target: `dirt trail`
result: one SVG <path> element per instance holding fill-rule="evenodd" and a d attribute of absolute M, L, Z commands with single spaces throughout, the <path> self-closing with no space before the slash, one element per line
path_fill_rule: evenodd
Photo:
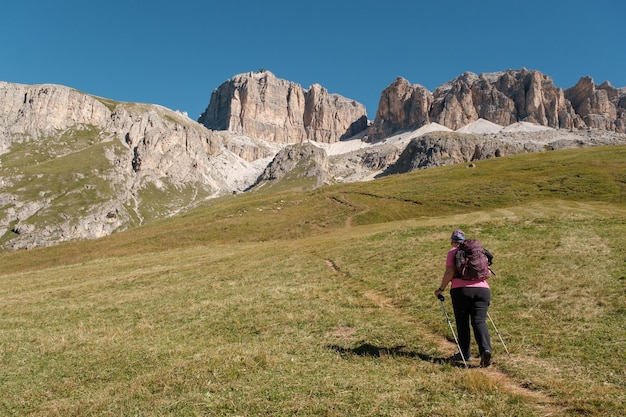
<path fill-rule="evenodd" d="M 524 398 L 530 402 L 541 416 L 563 416 L 568 415 L 567 410 L 558 404 L 547 394 L 537 390 L 531 389 L 516 381 L 499 369 L 496 360 L 489 368 L 482 368 L 471 366 L 468 372 L 480 372 L 486 375 L 496 384 L 510 393 Z M 352 280 L 352 285 L 361 287 L 357 289 L 362 292 L 363 297 L 367 299 L 386 313 L 408 323 L 414 323 L 416 331 L 420 332 L 419 337 L 434 343 L 445 355 L 451 355 L 458 350 L 456 345 L 450 342 L 443 337 L 436 335 L 425 329 L 420 330 L 420 324 L 416 318 L 402 309 L 395 306 L 393 300 L 371 289 L 367 289 Z M 332 260 L 326 259 L 326 264 L 329 269 L 345 278 L 350 278 L 339 269 Z M 523 360 L 523 358 L 512 356 L 509 360 Z"/>

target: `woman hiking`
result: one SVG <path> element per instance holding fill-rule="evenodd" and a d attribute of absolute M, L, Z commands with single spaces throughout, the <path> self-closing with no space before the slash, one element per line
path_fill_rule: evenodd
<path fill-rule="evenodd" d="M 470 323 L 473 330 L 475 340 L 478 346 L 480 357 L 480 367 L 486 367 L 490 366 L 492 353 L 489 330 L 486 323 L 488 308 L 490 304 L 491 294 L 489 285 L 487 281 L 490 272 L 488 267 L 491 263 L 492 255 L 479 244 L 478 240 L 465 240 L 465 234 L 462 230 L 458 229 L 451 234 L 451 242 L 452 248 L 448 251 L 446 259 L 446 268 L 439 287 L 434 293 L 437 298 L 446 289 L 447 285 L 451 283 L 450 293 L 455 317 L 459 347 L 461 351 L 454 355 L 454 359 L 470 361 L 471 357 L 470 352 Z M 474 269 L 473 273 L 469 273 L 469 263 L 460 266 L 465 261 L 459 259 L 464 251 L 457 255 L 460 245 L 464 249 L 469 250 L 464 243 L 468 244 L 477 241 L 483 257 L 480 262 L 483 266 Z"/>

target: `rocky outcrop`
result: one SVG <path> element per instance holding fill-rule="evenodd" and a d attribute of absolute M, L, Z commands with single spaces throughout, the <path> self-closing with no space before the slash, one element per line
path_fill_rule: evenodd
<path fill-rule="evenodd" d="M 94 97 L 82 93 L 70 88 L 51 84 L 35 85 L 31 86 L 4 82 L 0 82 L 0 154 L 5 152 L 13 142 L 21 142 L 29 140 L 35 140 L 46 136 L 55 135 L 71 126 L 85 126 L 89 125 L 104 126 L 110 118 L 111 112 L 105 104 Z"/>
<path fill-rule="evenodd" d="M 255 73 L 247 73 L 238 75 L 229 80 L 213 91 L 209 105 L 199 119 L 200 123 L 212 130 L 224 130 L 268 141 L 284 144 L 312 141 L 324 143 L 332 143 L 354 135 L 366 129 L 367 125 L 366 109 L 362 104 L 335 94 L 329 94 L 327 90 L 315 83 L 306 91 L 298 84 L 277 78 L 270 71 L 262 71 Z"/>
<path fill-rule="evenodd" d="M 572 131 L 552 129 L 540 131 L 502 131 L 497 134 L 464 134 L 456 132 L 430 132 L 412 139 L 402 151 L 398 158 L 383 171 L 379 176 L 411 172 L 415 170 L 508 156 L 523 153 L 539 152 L 593 146 L 626 145 L 626 135 L 613 132 L 591 131 Z"/>
<path fill-rule="evenodd" d="M 381 144 L 372 147 L 331 156 L 329 166 L 328 181 L 335 183 L 345 183 L 370 180 L 379 176 L 392 164 L 396 161 L 401 153 L 403 148 L 395 145 L 387 144 Z"/>
<path fill-rule="evenodd" d="M 434 100 L 433 95 L 425 87 L 416 84 L 412 85 L 404 78 L 398 77 L 393 83 L 382 92 L 375 120 L 371 127 L 368 130 L 368 140 L 375 141 L 389 136 L 394 132 L 402 129 L 411 130 L 422 126 L 431 122 L 429 114 Z"/>
<path fill-rule="evenodd" d="M 565 96 L 571 103 L 576 112 L 582 119 L 586 126 L 597 129 L 621 132 L 626 132 L 626 92 L 617 89 L 613 87 L 607 82 L 597 86 L 591 77 L 582 77 L 575 86 L 565 91 Z"/>
<path fill-rule="evenodd" d="M 544 149 L 543 145 L 531 141 L 509 142 L 477 136 L 446 132 L 433 132 L 414 139 L 408 144 L 394 164 L 390 165 L 385 174 L 393 174 L 404 173 L 424 168 L 449 165 L 516 154 L 524 152 L 537 152 Z"/>
<path fill-rule="evenodd" d="M 213 132 L 182 114 L 154 105 L 117 102 L 84 94 L 67 87 L 55 85 L 27 85 L 0 83 L 0 154 L 5 154 L 0 161 L 0 214 L 0 236 L 6 248 L 28 248 L 72 240 L 99 237 L 143 223 L 152 219 L 172 215 L 216 196 L 244 190 L 250 186 L 278 150 L 263 142 L 239 137 L 227 132 Z"/>
<path fill-rule="evenodd" d="M 318 187 L 325 183 L 329 170 L 328 163 L 329 159 L 325 150 L 310 143 L 290 145 L 279 151 L 258 179 L 255 186 L 265 185 L 269 183 L 273 184 L 288 179 L 294 180 L 306 178 L 315 180 L 313 187 Z"/>
<path fill-rule="evenodd" d="M 451 129 L 456 130 L 479 119 L 484 119 L 504 127 L 520 121 L 560 129 L 594 128 L 622 133 L 626 133 L 626 89 L 615 89 L 607 82 L 597 87 L 589 77 L 582 78 L 576 86 L 566 91 L 555 86 L 551 78 L 537 71 L 523 69 L 492 73 L 476 74 L 468 72 L 440 86 L 432 93 L 420 85 L 413 85 L 401 78 L 396 79 L 382 94 L 375 120 L 367 133 L 369 141 L 376 141 L 402 130 L 410 130 L 428 123 L 435 122 Z"/>
<path fill-rule="evenodd" d="M 565 100 L 563 90 L 555 86 L 551 78 L 539 72 L 522 69 L 479 75 L 467 73 L 434 91 L 435 103 L 432 115 L 433 120 L 454 130 L 480 118 L 505 126 L 522 121 L 555 128 L 573 128 L 579 125 L 580 121 L 569 102 Z M 454 97 L 460 97 L 461 106 L 448 105 L 443 107 L 440 103 L 453 103 Z"/>
<path fill-rule="evenodd" d="M 254 188 L 280 183 L 286 180 L 299 180 L 293 183 L 302 189 L 302 184 L 308 183 L 302 179 L 308 179 L 309 188 L 316 188 L 326 184 L 362 181 L 373 179 L 398 159 L 403 148 L 392 145 L 377 145 L 377 146 L 335 155 L 330 155 L 322 148 L 312 143 L 288 145 L 279 152 L 259 177 Z"/>

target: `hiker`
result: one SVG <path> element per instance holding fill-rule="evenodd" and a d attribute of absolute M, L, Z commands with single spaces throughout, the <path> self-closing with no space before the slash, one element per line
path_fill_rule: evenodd
<path fill-rule="evenodd" d="M 490 271 L 488 267 L 491 263 L 492 255 L 480 246 L 481 250 L 485 255 L 483 270 L 478 273 L 474 272 L 474 277 L 470 278 L 464 277 L 459 270 L 457 253 L 464 242 L 468 243 L 476 240 L 466 240 L 464 232 L 459 229 L 453 232 L 451 236 L 451 243 L 453 247 L 448 251 L 446 259 L 446 268 L 439 288 L 434 292 L 437 298 L 446 288 L 451 281 L 450 297 L 452 301 L 458 337 L 459 352 L 454 355 L 454 359 L 467 361 L 471 360 L 470 351 L 470 320 L 476 342 L 478 346 L 480 355 L 480 366 L 485 367 L 489 366 L 491 361 L 491 351 L 490 336 L 486 321 L 491 297 L 490 288 L 487 281 Z"/>

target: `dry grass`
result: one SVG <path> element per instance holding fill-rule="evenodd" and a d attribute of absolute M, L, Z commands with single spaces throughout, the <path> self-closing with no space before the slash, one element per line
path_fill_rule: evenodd
<path fill-rule="evenodd" d="M 611 166 L 613 155 L 607 153 L 606 172 L 589 178 L 604 187 L 568 198 L 559 188 L 542 197 L 543 190 L 515 204 L 505 195 L 503 205 L 483 203 L 481 207 L 462 207 L 434 197 L 453 189 L 443 178 L 458 178 L 460 169 L 440 169 L 440 185 L 426 172 L 358 186 L 334 187 L 308 193 L 261 194 L 225 199 L 206 210 L 105 239 L 0 256 L 3 273 L 0 279 L 0 414 L 11 416 L 163 415 L 456 416 L 624 415 L 626 350 L 624 342 L 626 216 L 620 182 L 624 175 Z M 492 315 L 512 354 L 507 358 L 494 335 L 494 367 L 464 369 L 444 360 L 456 348 L 432 291 L 439 283 L 450 230 L 459 226 L 482 241 L 496 255 Z M 526 161 L 527 183 L 536 169 L 531 156 Z M 481 162 L 480 168 L 498 170 L 502 161 Z M 557 158 L 586 160 L 576 153 L 556 154 Z M 541 155 L 537 164 L 550 168 L 555 163 Z M 561 167 L 561 176 L 579 165 Z M 351 204 L 338 203 L 331 197 L 340 196 Z M 523 165 L 524 158 L 509 163 Z"/>

